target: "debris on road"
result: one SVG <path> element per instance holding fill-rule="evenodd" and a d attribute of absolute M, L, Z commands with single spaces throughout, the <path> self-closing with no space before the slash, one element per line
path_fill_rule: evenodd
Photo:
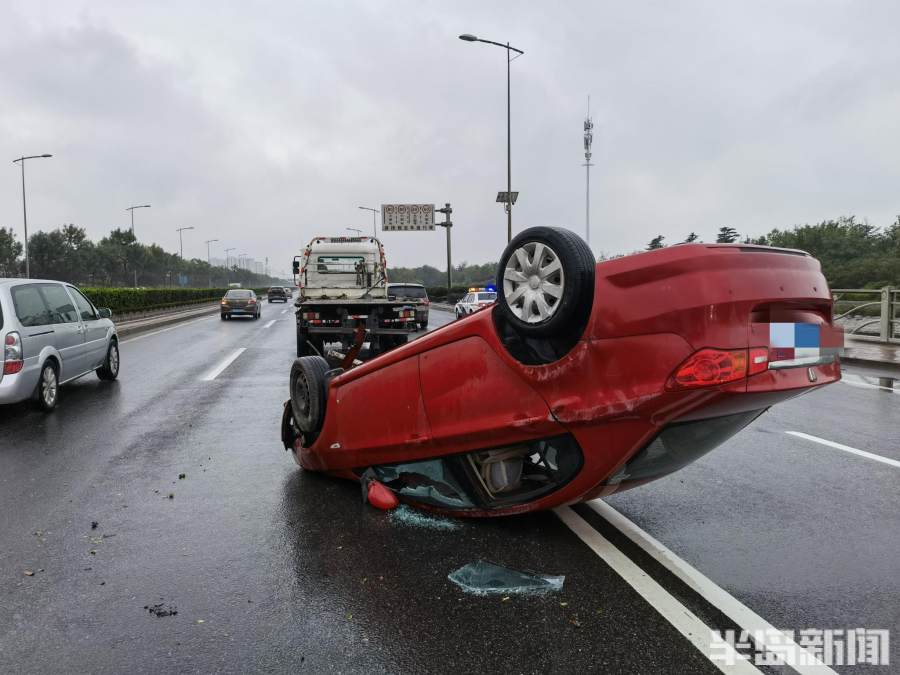
<path fill-rule="evenodd" d="M 447 518 L 430 515 L 406 505 L 400 505 L 398 508 L 394 509 L 390 515 L 391 520 L 400 524 L 416 527 L 421 527 L 436 530 L 451 531 L 460 529 L 462 525 L 460 522 Z"/>
<path fill-rule="evenodd" d="M 148 612 L 158 617 L 164 617 L 177 615 L 177 609 L 173 606 L 168 606 L 160 603 L 155 605 L 143 606 Z"/>
<path fill-rule="evenodd" d="M 186 473 L 181 473 L 178 475 L 178 479 L 181 480 L 185 479 L 186 477 Z"/>
<path fill-rule="evenodd" d="M 98 521 L 92 521 L 91 525 L 91 529 L 93 530 L 97 529 L 98 525 L 99 525 Z"/>
<path fill-rule="evenodd" d="M 363 503 L 367 503 L 376 508 L 387 511 L 396 508 L 399 504 L 399 500 L 396 494 L 379 481 L 377 479 L 374 471 L 369 467 L 360 478 Z"/>
<path fill-rule="evenodd" d="M 25 569 L 23 573 L 27 576 L 34 576 L 34 571 L 30 569 Z"/>
<path fill-rule="evenodd" d="M 467 592 L 478 594 L 539 594 L 562 590 L 565 575 L 548 575 L 511 569 L 489 562 L 480 560 L 469 564 L 450 573 L 447 578 Z"/>

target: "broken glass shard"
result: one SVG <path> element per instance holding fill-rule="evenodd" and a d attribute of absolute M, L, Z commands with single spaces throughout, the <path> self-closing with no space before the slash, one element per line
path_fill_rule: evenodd
<path fill-rule="evenodd" d="M 478 561 L 466 565 L 450 573 L 447 577 L 465 591 L 477 594 L 537 594 L 562 590 L 565 575 L 548 575 L 511 569 L 485 561 Z"/>

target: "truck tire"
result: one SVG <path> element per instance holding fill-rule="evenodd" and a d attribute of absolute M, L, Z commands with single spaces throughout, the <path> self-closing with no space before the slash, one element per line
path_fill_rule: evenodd
<path fill-rule="evenodd" d="M 321 430 L 324 419 L 326 403 L 326 373 L 329 369 L 329 365 L 324 358 L 316 356 L 305 356 L 296 359 L 292 366 L 290 376 L 290 400 L 294 421 L 297 426 L 304 434 L 307 446 L 313 442 Z"/>
<path fill-rule="evenodd" d="M 529 338 L 554 338 L 569 334 L 574 330 L 583 330 L 593 305 L 595 260 L 589 247 L 578 235 L 566 229 L 546 227 L 534 227 L 522 231 L 509 243 L 500 259 L 497 276 L 498 301 L 496 308 L 502 318 L 523 336 Z"/>

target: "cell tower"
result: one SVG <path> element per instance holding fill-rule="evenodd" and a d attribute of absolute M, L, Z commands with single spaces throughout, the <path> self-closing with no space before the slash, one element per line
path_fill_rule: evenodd
<path fill-rule="evenodd" d="M 588 108 L 587 115 L 584 122 L 584 151 L 586 174 L 586 241 L 590 246 L 590 167 L 594 165 L 590 162 L 592 154 L 591 149 L 593 137 L 593 123 L 590 114 L 590 96 L 588 96 Z"/>

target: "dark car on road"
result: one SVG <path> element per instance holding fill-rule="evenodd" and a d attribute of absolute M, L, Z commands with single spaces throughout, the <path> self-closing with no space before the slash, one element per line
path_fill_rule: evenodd
<path fill-rule="evenodd" d="M 297 358 L 290 373 L 291 398 L 284 410 L 281 438 L 301 467 L 359 481 L 378 481 L 400 499 L 422 507 L 468 516 L 495 516 L 556 507 L 627 490 L 675 472 L 727 440 L 772 406 L 840 379 L 840 331 L 833 328 L 831 295 L 818 261 L 801 251 L 740 244 L 690 244 L 670 247 L 597 263 L 591 250 L 574 232 L 535 226 L 514 237 L 499 260 L 496 303 L 360 365 L 335 369 L 320 355 Z"/>
<path fill-rule="evenodd" d="M 290 297 L 287 293 L 284 287 L 275 286 L 268 289 L 267 296 L 267 301 L 270 303 L 277 300 L 282 302 L 287 303 Z"/>
<path fill-rule="evenodd" d="M 248 289 L 231 289 L 225 295 L 221 301 L 220 306 L 220 315 L 222 320 L 229 319 L 235 316 L 250 316 L 254 319 L 259 319 L 261 315 L 261 306 L 255 291 Z"/>
<path fill-rule="evenodd" d="M 425 288 L 422 284 L 414 283 L 389 283 L 387 289 L 388 297 L 394 299 L 407 301 L 414 306 L 416 323 L 420 329 L 426 329 L 428 324 L 429 310 L 430 302 Z"/>

